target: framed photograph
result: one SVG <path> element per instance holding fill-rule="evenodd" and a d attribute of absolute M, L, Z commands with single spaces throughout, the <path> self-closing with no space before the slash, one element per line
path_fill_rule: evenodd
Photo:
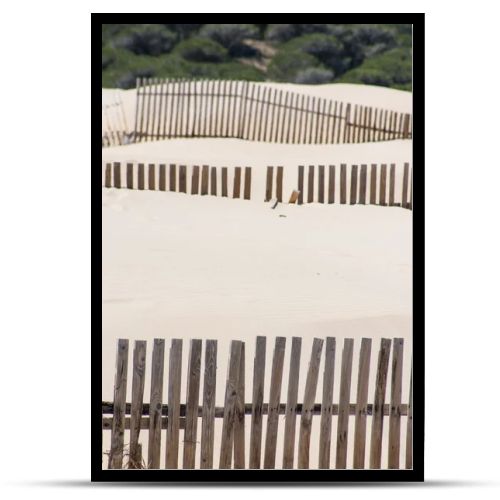
<path fill-rule="evenodd" d="M 92 472 L 92 481 L 243 482 L 424 481 L 424 14 L 93 14 L 93 195 Z M 329 20 L 336 24 L 273 24 L 272 22 Z M 193 24 L 198 20 L 232 20 L 233 24 Z M 98 108 L 101 112 L 101 151 L 98 147 Z M 98 76 L 98 51 L 102 59 L 101 82 Z"/>

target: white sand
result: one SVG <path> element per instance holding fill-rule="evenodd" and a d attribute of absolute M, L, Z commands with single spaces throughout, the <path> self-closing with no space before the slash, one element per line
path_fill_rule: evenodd
<path fill-rule="evenodd" d="M 186 165 L 253 166 L 253 192 L 258 193 L 251 202 L 210 196 L 194 196 L 177 193 L 103 189 L 103 400 L 112 400 L 116 338 L 148 340 L 148 365 L 145 401 L 149 401 L 149 374 L 153 338 L 167 338 L 166 358 L 171 338 L 184 338 L 184 378 L 190 338 L 218 339 L 217 406 L 222 406 L 230 339 L 246 341 L 246 401 L 250 402 L 255 336 L 268 336 L 265 398 L 267 402 L 274 336 L 287 336 L 282 402 L 286 401 L 289 352 L 292 336 L 303 336 L 299 402 L 303 396 L 305 378 L 313 337 L 336 336 L 337 344 L 334 402 L 338 402 L 342 344 L 345 337 L 355 338 L 351 401 L 355 400 L 360 339 L 364 336 L 373 338 L 371 363 L 373 375 L 381 337 L 403 337 L 406 343 L 403 379 L 403 402 L 407 402 L 411 354 L 412 262 L 411 247 L 412 212 L 394 207 L 322 205 L 279 205 L 275 211 L 263 202 L 265 165 L 285 165 L 284 199 L 296 184 L 296 165 L 354 163 L 398 163 L 398 184 L 402 162 L 411 161 L 411 140 L 352 145 L 320 146 L 273 145 L 230 139 L 179 139 L 103 149 L 103 161 L 176 163 Z M 350 102 L 371 104 L 359 98 L 380 100 L 375 105 L 387 106 L 382 97 L 390 95 L 409 101 L 409 93 L 357 86 L 331 85 L 312 88 L 316 96 L 319 89 L 350 92 Z M 319 418 L 314 417 L 310 467 L 317 467 L 317 434 Z M 333 418 L 332 464 L 335 456 L 336 422 Z M 277 467 L 281 467 L 282 437 L 278 442 Z M 316 402 L 321 399 L 322 360 Z M 372 375 L 369 391 L 369 402 L 373 401 L 374 379 Z M 147 431 L 140 436 L 145 455 Z M 351 417 L 350 442 L 351 447 L 355 421 Z M 218 464 L 217 432 L 214 465 Z M 109 433 L 105 433 L 105 448 L 109 446 Z M 131 386 L 130 382 L 126 399 L 130 402 Z M 183 400 L 186 383 L 185 377 L 182 383 Z M 351 451 L 347 466 L 353 465 Z M 250 422 L 247 417 L 247 445 Z M 385 441 L 383 466 L 387 458 Z M 164 402 L 168 396 L 165 383 Z M 280 417 L 280 430 L 285 420 Z M 218 431 L 222 422 L 217 418 Z"/>

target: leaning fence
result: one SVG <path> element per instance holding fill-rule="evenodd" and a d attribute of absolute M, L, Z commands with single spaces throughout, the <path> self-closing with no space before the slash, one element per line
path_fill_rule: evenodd
<path fill-rule="evenodd" d="M 137 142 L 182 137 L 221 137 L 290 144 L 325 144 L 369 142 L 412 138 L 411 114 L 302 94 L 294 91 L 285 91 L 262 83 L 225 80 L 202 80 L 139 78 L 137 82 L 135 121 L 133 140 Z"/>
<path fill-rule="evenodd" d="M 157 163 L 108 162 L 103 165 L 102 187 L 145 190 L 178 192 L 193 195 L 206 195 L 248 200 L 257 199 L 268 201 L 275 199 L 279 202 L 334 204 L 365 204 L 385 206 L 398 206 L 412 210 L 412 170 L 409 163 L 404 163 L 403 167 L 398 169 L 396 164 L 313 165 L 305 166 L 300 164 L 297 168 L 297 176 L 290 175 L 289 179 L 285 179 L 285 171 L 291 171 L 281 166 L 268 166 L 266 170 L 249 167 L 218 167 L 206 165 L 184 165 Z M 396 170 L 403 171 L 397 182 Z M 257 187 L 265 186 L 263 192 L 258 192 Z M 255 178 L 265 175 L 265 179 Z"/>
<path fill-rule="evenodd" d="M 135 341 L 133 354 L 131 403 L 127 402 L 129 340 L 123 338 L 118 341 L 113 402 L 102 401 L 102 429 L 111 432 L 110 450 L 103 450 L 103 458 L 107 457 L 105 468 L 228 469 L 309 468 L 314 449 L 321 469 L 344 469 L 352 463 L 353 469 L 386 468 L 382 461 L 382 447 L 387 445 L 387 469 L 412 468 L 412 384 L 411 377 L 407 404 L 402 402 L 404 340 L 381 338 L 375 370 L 370 365 L 373 339 L 363 338 L 360 345 L 355 403 L 350 402 L 353 367 L 354 339 L 344 338 L 339 371 L 334 368 L 338 361 L 336 337 L 314 338 L 306 375 L 303 397 L 299 403 L 299 383 L 302 337 L 292 337 L 288 376 L 283 374 L 287 338 L 277 337 L 274 344 L 268 398 L 264 396 L 267 337 L 256 338 L 253 363 L 252 402 L 245 403 L 245 341 L 231 341 L 223 406 L 216 406 L 217 356 L 217 340 L 205 340 L 204 365 L 202 372 L 202 339 L 190 340 L 188 364 L 184 379 L 186 385 L 185 402 L 181 404 L 182 360 L 183 339 L 172 339 L 169 353 L 168 376 L 165 376 L 165 339 L 155 339 L 153 345 L 149 404 L 143 402 L 146 373 L 146 341 Z M 321 402 L 316 402 L 320 363 L 323 357 L 323 368 Z M 369 404 L 369 383 L 375 375 L 373 398 Z M 285 404 L 280 398 L 284 379 L 287 383 Z M 222 430 L 215 432 L 215 419 L 222 419 Z M 251 416 L 249 434 L 245 429 L 245 415 Z M 167 403 L 163 399 L 163 387 L 168 378 Z M 147 452 L 143 457 L 142 444 L 146 432 Z M 277 456 L 277 443 L 281 440 L 282 457 Z M 404 439 L 404 464 L 399 462 Z M 402 429 L 402 417 L 406 418 L 406 430 Z M 129 431 L 128 443 L 125 443 L 125 430 Z M 335 381 L 335 373 L 340 374 L 340 383 Z M 338 400 L 334 404 L 334 385 Z M 312 425 L 319 418 L 319 428 Z M 371 420 L 368 433 L 366 423 Z"/>

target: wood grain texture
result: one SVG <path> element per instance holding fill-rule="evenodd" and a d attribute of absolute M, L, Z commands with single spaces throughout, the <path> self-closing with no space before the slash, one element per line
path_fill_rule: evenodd
<path fill-rule="evenodd" d="M 182 339 L 172 339 L 171 344 L 169 360 L 168 397 L 168 420 L 166 450 L 166 469 L 178 469 L 179 433 L 180 401 L 182 370 Z"/>
<path fill-rule="evenodd" d="M 404 339 L 396 337 L 393 341 L 393 351 L 391 379 L 391 403 L 390 401 L 391 412 L 389 418 L 389 441 L 388 464 L 388 469 L 398 469 L 399 465 L 401 424 L 401 417 L 400 410 L 402 386 L 402 376 L 403 354 Z"/>
<path fill-rule="evenodd" d="M 164 368 L 164 339 L 154 339 L 153 346 L 153 351 L 151 371 L 150 406 L 149 410 L 150 423 L 148 439 L 148 462 L 147 464 L 149 469 L 160 469 L 161 426 L 162 408 L 163 380 Z"/>
<path fill-rule="evenodd" d="M 264 455 L 264 469 L 275 469 L 275 461 L 278 432 L 279 414 L 278 410 L 280 402 L 283 368 L 286 339 L 285 337 L 276 337 L 272 366 L 267 425 Z"/>
<path fill-rule="evenodd" d="M 381 469 L 381 461 L 384 415 L 387 378 L 389 360 L 391 344 L 391 340 L 382 337 L 378 358 L 376 381 L 373 408 L 370 453 L 370 469 Z"/>
<path fill-rule="evenodd" d="M 315 401 L 321 356 L 324 339 L 314 338 L 306 381 L 300 424 L 298 456 L 298 469 L 309 469 L 310 447 L 311 432 L 312 428 L 313 410 Z"/>
<path fill-rule="evenodd" d="M 250 453 L 249 458 L 249 469 L 260 469 L 261 461 L 262 425 L 264 385 L 266 352 L 266 337 L 262 336 L 258 336 L 256 340 L 256 347 L 254 360 L 253 383 L 253 388 L 251 414 Z"/>
<path fill-rule="evenodd" d="M 340 385 L 339 408 L 337 435 L 336 460 L 336 469 L 345 469 L 347 464 L 347 449 L 349 421 L 349 405 L 351 386 L 352 365 L 353 353 L 353 339 L 345 338 L 342 355 L 341 376 Z"/>
<path fill-rule="evenodd" d="M 359 358 L 357 389 L 356 416 L 355 421 L 354 444 L 353 469 L 364 469 L 365 465 L 366 433 L 366 424 L 369 380 L 370 371 L 371 339 L 367 338 L 363 338 L 362 340 Z"/>
<path fill-rule="evenodd" d="M 199 396 L 200 381 L 202 340 L 193 338 L 190 342 L 190 348 L 188 362 L 187 384 L 186 393 L 186 425 L 184 433 L 183 466 L 184 469 L 194 469 L 195 465 L 195 461 L 197 437 L 197 431 Z"/>
<path fill-rule="evenodd" d="M 288 382 L 288 387 L 286 408 L 284 437 L 283 460 L 282 469 L 292 469 L 294 464 L 294 455 L 297 411 L 298 393 L 298 388 L 300 367 L 301 345 L 303 340 L 299 337 L 292 337 L 292 343 Z"/>
<path fill-rule="evenodd" d="M 139 454 L 139 437 L 141 428 L 142 410 L 144 393 L 146 362 L 146 341 L 135 341 L 134 348 L 133 359 L 132 388 L 130 437 L 129 454 L 129 468 L 136 469 L 142 467 L 142 452 Z"/>
<path fill-rule="evenodd" d="M 217 353 L 217 340 L 207 340 L 205 344 L 205 364 L 204 377 L 201 438 L 200 450 L 200 468 L 205 469 L 213 469 L 214 437 L 215 409 L 216 385 Z"/>
<path fill-rule="evenodd" d="M 234 433 L 234 469 L 245 469 L 245 343 L 242 341 L 239 368 L 239 375 L 237 389 L 235 412 Z"/>
<path fill-rule="evenodd" d="M 336 339 L 332 337 L 327 337 L 325 349 L 325 362 L 323 378 L 323 388 L 321 408 L 320 433 L 319 442 L 319 454 L 318 467 L 321 469 L 330 469 L 330 460 L 331 446 L 333 398 L 334 380 L 335 363 L 336 343 Z"/>
<path fill-rule="evenodd" d="M 129 343 L 127 339 L 119 339 L 117 347 L 115 377 L 114 388 L 113 415 L 111 437 L 111 445 L 108 460 L 108 469 L 121 469 L 123 461 L 124 441 L 124 435 L 125 427 L 124 423 L 125 417 L 126 390 L 127 382 L 128 354 L 128 349 Z"/>
<path fill-rule="evenodd" d="M 233 446 L 234 425 L 238 383 L 239 377 L 242 342 L 231 340 L 230 355 L 226 385 L 223 423 L 221 437 L 221 441 L 219 465 L 219 469 L 231 469 Z"/>

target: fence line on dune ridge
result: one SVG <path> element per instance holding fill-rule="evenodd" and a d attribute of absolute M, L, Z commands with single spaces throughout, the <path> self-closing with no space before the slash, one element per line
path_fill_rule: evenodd
<path fill-rule="evenodd" d="M 121 97 L 118 93 L 115 93 L 111 102 L 102 103 L 102 147 L 116 146 L 130 143 L 133 139 L 133 131 L 130 130 L 126 119 L 125 111 Z"/>
<path fill-rule="evenodd" d="M 221 137 L 290 144 L 325 144 L 370 142 L 397 139 L 409 139 L 412 135 L 412 114 L 307 95 L 292 91 L 283 91 L 262 83 L 227 80 L 213 80 L 137 78 L 135 122 L 133 137 L 134 142 L 183 137 Z"/>
<path fill-rule="evenodd" d="M 103 166 L 102 186 L 108 188 L 125 188 L 130 189 L 177 192 L 194 195 L 207 195 L 249 200 L 261 195 L 264 202 L 272 201 L 302 204 L 307 203 L 394 206 L 412 210 L 412 169 L 408 163 L 404 163 L 401 182 L 396 182 L 396 164 L 369 164 L 309 165 L 305 176 L 305 165 L 298 165 L 296 182 L 290 194 L 284 193 L 285 170 L 283 166 L 267 166 L 265 172 L 251 167 L 218 167 L 206 165 L 181 165 L 161 163 L 106 162 Z M 265 191 L 260 195 L 252 185 L 257 174 L 265 176 Z"/>
<path fill-rule="evenodd" d="M 107 468 L 240 469 L 310 468 L 312 443 L 318 443 L 318 469 L 345 469 L 351 464 L 354 469 L 412 469 L 413 416 L 411 378 L 408 403 L 402 403 L 403 361 L 404 339 L 381 339 L 376 366 L 371 366 L 372 338 L 362 338 L 360 347 L 357 376 L 353 376 L 354 339 L 344 339 L 340 360 L 336 353 L 336 337 L 314 338 L 306 374 L 300 374 L 302 337 L 292 337 L 287 387 L 282 388 L 285 370 L 284 359 L 287 341 L 286 337 L 276 337 L 271 366 L 270 390 L 266 404 L 264 391 L 267 337 L 256 337 L 253 366 L 252 401 L 245 403 L 245 342 L 231 340 L 223 406 L 216 406 L 217 354 L 217 340 L 206 340 L 202 368 L 202 339 L 190 339 L 187 371 L 183 375 L 182 358 L 183 339 L 172 339 L 166 368 L 164 339 L 154 339 L 151 366 L 151 390 L 149 403 L 144 403 L 144 390 L 146 375 L 146 341 L 135 341 L 132 363 L 131 403 L 127 402 L 129 340 L 118 339 L 113 402 L 102 401 L 103 459 L 107 457 Z M 320 363 L 323 358 L 321 403 L 316 402 Z M 104 451 L 104 431 L 111 431 L 111 448 Z M 222 419 L 222 431 L 215 442 L 215 419 Z M 306 377 L 301 403 L 298 392 L 300 375 Z M 146 433 L 148 453 L 143 456 L 140 438 Z M 185 402 L 181 403 L 181 383 L 187 383 Z M 374 381 L 373 398 L 369 404 L 369 380 Z M 335 365 L 340 362 L 339 382 L 335 381 Z M 167 402 L 163 398 L 163 384 L 168 381 Z M 248 443 L 245 418 L 251 416 Z M 356 401 L 351 403 L 351 385 L 356 388 Z M 387 467 L 382 465 L 383 447 L 387 453 Z M 283 445 L 281 458 L 277 456 L 278 439 Z M 319 418 L 319 431 L 311 423 Z M 281 394 L 286 388 L 286 402 L 282 401 Z M 125 431 L 129 431 L 128 444 L 125 443 Z M 404 465 L 399 459 L 404 450 Z M 349 420 L 354 415 L 354 428 Z M 166 440 L 161 434 L 166 428 Z M 367 424 L 371 420 L 368 433 Z"/>

